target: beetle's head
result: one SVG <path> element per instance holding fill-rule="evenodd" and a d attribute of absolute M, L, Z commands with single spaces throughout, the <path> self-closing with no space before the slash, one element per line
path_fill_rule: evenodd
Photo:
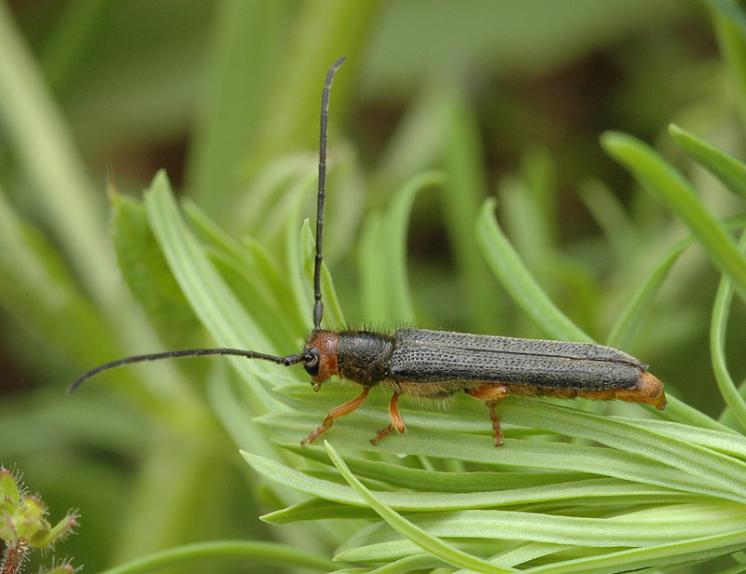
<path fill-rule="evenodd" d="M 326 381 L 333 375 L 338 374 L 337 355 L 338 343 L 339 337 L 338 333 L 332 331 L 316 330 L 308 338 L 304 347 L 304 354 L 303 365 L 306 371 L 312 378 L 314 390 L 318 391 L 322 383 Z"/>

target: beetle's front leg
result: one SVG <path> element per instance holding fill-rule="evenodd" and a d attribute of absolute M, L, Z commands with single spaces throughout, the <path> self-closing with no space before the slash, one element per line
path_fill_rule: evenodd
<path fill-rule="evenodd" d="M 354 411 L 362 405 L 368 394 L 370 389 L 366 386 L 361 393 L 356 397 L 332 409 L 323 420 L 320 426 L 301 441 L 301 447 L 311 443 L 330 428 L 332 427 L 336 419 L 346 415 Z"/>

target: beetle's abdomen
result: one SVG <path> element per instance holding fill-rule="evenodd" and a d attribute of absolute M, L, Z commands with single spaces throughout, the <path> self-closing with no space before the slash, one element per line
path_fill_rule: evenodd
<path fill-rule="evenodd" d="M 389 377 L 389 372 L 394 345 L 394 339 L 387 335 L 364 331 L 344 331 L 339 334 L 337 354 L 337 361 L 338 371 L 341 377 L 360 383 L 365 386 L 371 386 Z"/>
<path fill-rule="evenodd" d="M 454 381 L 481 381 L 564 389 L 603 390 L 634 387 L 646 367 L 632 356 L 612 348 L 591 344 L 477 335 L 416 329 L 401 329 L 395 333 L 394 349 L 391 359 L 390 378 L 395 381 L 420 382 L 424 383 Z"/>

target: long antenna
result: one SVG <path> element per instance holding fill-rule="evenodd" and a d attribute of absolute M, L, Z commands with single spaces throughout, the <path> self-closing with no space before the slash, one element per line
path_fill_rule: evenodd
<path fill-rule="evenodd" d="M 85 373 L 68 387 L 68 393 L 72 393 L 86 380 L 103 371 L 129 364 L 172 358 L 217 355 L 230 355 L 243 357 L 251 359 L 261 359 L 288 366 L 302 362 L 306 356 L 302 353 L 283 357 L 239 349 L 223 348 L 199 348 L 131 356 L 105 363 Z"/>
<path fill-rule="evenodd" d="M 344 62 L 346 58 L 342 56 L 335 61 L 327 72 L 322 93 L 321 105 L 319 164 L 316 230 L 316 250 L 314 270 L 314 304 L 313 315 L 314 331 L 320 328 L 323 315 L 323 306 L 321 292 L 322 239 L 325 191 L 327 144 L 327 128 L 329 104 L 329 96 L 335 73 Z"/>

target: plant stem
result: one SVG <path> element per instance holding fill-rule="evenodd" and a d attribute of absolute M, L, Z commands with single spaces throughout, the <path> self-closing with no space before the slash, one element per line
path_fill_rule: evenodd
<path fill-rule="evenodd" d="M 24 541 L 18 541 L 17 543 L 7 546 L 4 552 L 2 562 L 0 566 L 0 574 L 20 574 L 28 549 L 28 544 Z"/>

